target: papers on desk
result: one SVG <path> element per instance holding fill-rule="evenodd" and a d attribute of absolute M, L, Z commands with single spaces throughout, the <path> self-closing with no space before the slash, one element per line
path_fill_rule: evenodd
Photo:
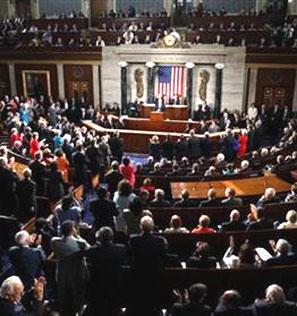
<path fill-rule="evenodd" d="M 272 256 L 265 248 L 257 247 L 259 248 L 255 248 L 255 251 L 260 259 L 264 262 L 273 257 Z"/>

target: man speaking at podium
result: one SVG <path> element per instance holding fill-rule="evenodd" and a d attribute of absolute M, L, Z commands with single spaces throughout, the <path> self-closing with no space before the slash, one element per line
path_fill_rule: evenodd
<path fill-rule="evenodd" d="M 165 110 L 165 97 L 164 95 L 162 96 L 160 95 L 156 97 L 155 102 L 155 111 L 162 112 L 166 111 Z"/>

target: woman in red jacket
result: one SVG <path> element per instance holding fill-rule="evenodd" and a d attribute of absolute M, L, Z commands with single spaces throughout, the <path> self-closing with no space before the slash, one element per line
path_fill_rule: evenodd
<path fill-rule="evenodd" d="M 130 185 L 134 186 L 135 182 L 135 169 L 133 165 L 128 157 L 124 157 L 122 160 L 122 163 L 119 168 L 120 172 L 123 176 L 125 179 L 129 181 Z"/>
<path fill-rule="evenodd" d="M 239 149 L 237 153 L 237 156 L 240 157 L 244 156 L 247 152 L 248 143 L 248 139 L 247 130 L 243 129 L 242 131 L 241 129 L 241 133 L 239 137 Z"/>
<path fill-rule="evenodd" d="M 40 150 L 39 135 L 37 132 L 34 132 L 31 139 L 29 144 L 30 148 L 29 152 L 32 159 L 34 158 L 35 153 L 39 151 Z"/>

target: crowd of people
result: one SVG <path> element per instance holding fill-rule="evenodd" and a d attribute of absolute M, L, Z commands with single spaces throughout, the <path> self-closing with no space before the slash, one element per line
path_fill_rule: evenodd
<path fill-rule="evenodd" d="M 243 147 L 234 146 L 236 139 L 229 127 L 238 127 L 232 114 L 225 110 L 219 123 L 210 123 L 227 132 L 221 140 L 221 152 L 212 159 L 212 150 L 207 147 L 207 155 L 200 147 L 202 143 L 191 127 L 189 139 L 184 139 L 183 145 L 174 142 L 169 138 L 161 145 L 154 136 L 149 146 L 150 157 L 147 165 L 134 165 L 124 154 L 123 142 L 118 133 L 100 136 L 94 131 L 80 125 L 80 119 L 84 117 L 104 119 L 109 117 L 96 112 L 82 99 L 59 102 L 43 97 L 29 99 L 7 96 L 1 102 L 1 133 L 8 136 L 8 145 L 0 148 L 0 208 L 3 215 L 9 216 L 14 215 L 23 224 L 37 213 L 37 195 L 56 203 L 50 218 L 37 218 L 32 232 L 21 230 L 15 235 L 15 245 L 9 249 L 1 249 L 1 269 L 8 278 L 3 281 L 0 293 L 0 315 L 23 315 L 25 309 L 38 313 L 58 309 L 62 315 L 73 315 L 87 306 L 85 313 L 93 314 L 118 315 L 122 312 L 128 315 L 159 315 L 161 311 L 157 307 L 159 283 L 164 267 L 182 267 L 182 260 L 185 267 L 208 268 L 223 267 L 240 268 L 253 268 L 296 263 L 295 248 L 286 240 L 280 239 L 269 249 L 270 259 L 262 260 L 256 249 L 257 245 L 247 243 L 236 245 L 231 239 L 229 248 L 224 257 L 216 257 L 207 243 L 198 243 L 190 257 L 181 258 L 167 250 L 166 234 L 176 233 L 209 234 L 230 231 L 250 231 L 268 229 L 290 229 L 296 226 L 296 211 L 288 212 L 286 221 L 272 222 L 264 211 L 267 204 L 297 202 L 296 183 L 286 197 L 278 196 L 273 188 L 267 188 L 262 197 L 255 201 L 256 212 L 244 219 L 236 208 L 244 203 L 232 188 L 227 188 L 225 199 L 217 199 L 215 189 L 209 190 L 207 199 L 198 202 L 191 199 L 188 191 L 181 192 L 181 198 L 175 201 L 168 199 L 164 188 L 156 187 L 152 180 L 155 175 L 163 175 L 168 169 L 198 178 L 212 166 L 217 170 L 227 170 L 226 175 L 232 175 L 232 168 L 228 166 L 229 162 L 239 163 L 238 172 L 244 173 L 251 165 L 272 158 L 274 166 L 269 166 L 272 171 L 280 165 L 296 162 L 296 122 L 284 116 L 285 112 L 275 109 L 265 113 L 253 106 L 249 109 L 246 122 L 252 126 L 262 126 L 265 135 L 271 133 L 270 121 L 279 124 L 279 134 L 271 148 L 250 148 L 246 138 Z M 230 221 L 212 225 L 212 218 L 206 215 L 199 216 L 197 227 L 184 227 L 181 216 L 173 215 L 167 227 L 159 227 L 150 208 L 155 207 L 173 207 L 177 208 L 231 206 Z M 238 299 L 236 315 L 245 315 L 256 308 L 259 316 L 278 310 L 280 315 L 296 315 L 296 304 L 286 302 L 283 289 L 273 284 L 273 288 L 280 296 L 276 305 L 267 299 L 256 303 L 252 307 L 242 308 Z M 187 310 L 199 311 L 211 315 L 213 307 L 204 306 L 201 299 L 207 293 L 204 285 L 195 285 L 189 289 L 190 298 L 167 309 L 173 315 L 188 315 Z M 123 284 L 123 265 L 130 265 L 133 277 L 133 301 L 122 305 L 120 291 Z M 56 280 L 51 275 L 46 258 L 52 254 L 55 258 L 57 267 Z M 82 201 L 74 197 L 73 188 L 83 184 L 85 189 Z M 28 165 L 20 174 L 15 168 L 15 161 L 20 157 Z M 100 185 L 94 193 L 90 184 L 91 177 L 100 174 Z M 80 237 L 79 230 L 91 232 L 92 238 Z M 223 300 L 224 294 L 213 315 L 220 315 Z M 145 181 L 138 187 L 136 181 L 139 175 L 145 175 Z M 248 151 L 258 149 L 254 154 L 258 158 L 248 159 Z M 209 115 L 204 106 L 197 115 Z M 204 139 L 215 130 L 208 130 Z M 166 235 L 160 236 L 154 234 L 162 231 Z M 241 133 L 245 138 L 249 133 Z M 286 148 L 286 156 L 281 152 Z"/>

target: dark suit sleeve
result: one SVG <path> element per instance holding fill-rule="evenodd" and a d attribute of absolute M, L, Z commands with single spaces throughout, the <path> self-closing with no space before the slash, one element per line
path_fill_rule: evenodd
<path fill-rule="evenodd" d="M 183 311 L 183 305 L 179 303 L 175 303 L 172 308 L 171 312 L 171 316 L 182 316 L 184 315 L 182 311 Z"/>

